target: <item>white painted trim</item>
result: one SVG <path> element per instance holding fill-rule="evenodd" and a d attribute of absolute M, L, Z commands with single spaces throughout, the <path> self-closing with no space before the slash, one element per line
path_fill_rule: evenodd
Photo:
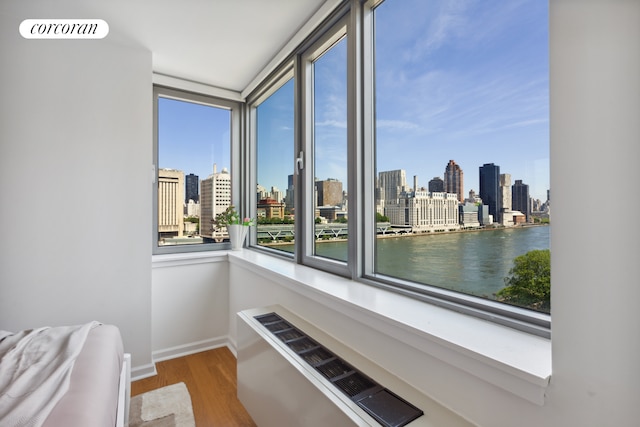
<path fill-rule="evenodd" d="M 229 336 L 226 344 L 228 348 L 234 356 L 235 357 L 237 358 L 238 349 L 237 342 L 233 337 Z"/>
<path fill-rule="evenodd" d="M 131 381 L 135 381 L 157 375 L 156 366 L 155 368 L 155 363 L 150 363 L 152 364 L 147 364 L 131 368 Z"/>
<path fill-rule="evenodd" d="M 186 91 L 225 99 L 239 102 L 243 102 L 244 100 L 243 96 L 238 92 L 232 90 L 220 88 L 197 82 L 186 80 L 180 78 L 153 72 L 152 79 L 153 84 Z"/>
<path fill-rule="evenodd" d="M 158 362 L 168 360 L 193 354 L 200 352 L 222 347 L 226 346 L 229 340 L 227 336 L 223 336 L 177 346 L 165 349 L 154 351 L 152 355 L 154 362 Z"/>
<path fill-rule="evenodd" d="M 253 272 L 292 291 L 339 311 L 355 321 L 396 339 L 446 363 L 463 372 L 474 376 L 538 405 L 544 405 L 545 394 L 551 375 L 551 341 L 547 339 L 419 301 L 415 299 L 300 265 L 255 251 L 247 250 L 229 254 L 229 262 Z"/>
<path fill-rule="evenodd" d="M 159 268 L 179 266 L 208 263 L 222 262 L 226 262 L 228 251 L 222 251 L 194 252 L 180 253 L 156 255 L 152 255 L 152 269 Z"/>

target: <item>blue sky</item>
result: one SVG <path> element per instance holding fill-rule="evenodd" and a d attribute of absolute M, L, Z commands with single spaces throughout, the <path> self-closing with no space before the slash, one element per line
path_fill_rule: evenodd
<path fill-rule="evenodd" d="M 387 0 L 376 11 L 376 167 L 378 171 L 405 169 L 409 186 L 417 174 L 420 186 L 427 186 L 429 180 L 436 176 L 442 177 L 448 161 L 453 159 L 463 169 L 465 197 L 471 188 L 478 192 L 478 168 L 487 162 L 499 165 L 502 173 L 511 174 L 513 184 L 518 178 L 529 185 L 531 196 L 545 200 L 549 182 L 548 43 L 547 34 L 547 2 L 538 0 L 457 0 L 451 1 Z M 346 44 L 344 40 L 316 62 L 316 178 L 340 178 L 346 190 Z M 287 176 L 293 172 L 293 86 L 291 81 L 258 107 L 258 183 L 268 189 L 274 185 L 284 192 L 287 185 Z M 206 114 L 188 118 L 189 111 L 170 111 L 180 118 L 166 124 L 165 136 L 168 143 L 178 140 L 183 148 L 193 137 L 205 148 L 183 150 L 174 166 L 163 166 L 163 147 L 159 166 L 176 168 L 207 177 L 215 160 L 220 168 L 229 166 L 228 151 L 217 152 L 214 147 L 228 145 L 228 115 L 216 118 L 204 129 L 195 123 L 208 120 Z"/>
<path fill-rule="evenodd" d="M 213 171 L 213 164 L 217 163 L 218 173 L 224 168 L 230 169 L 230 110 L 165 98 L 159 98 L 159 116 L 158 125 L 159 139 L 158 162 L 159 168 L 169 168 L 181 170 L 187 175 L 191 173 L 198 175 L 200 179 L 206 179 Z"/>
<path fill-rule="evenodd" d="M 413 175 L 418 175 L 419 185 L 426 186 L 434 176 L 442 177 L 448 160 L 454 160 L 463 168 L 465 194 L 472 188 L 478 192 L 478 168 L 485 163 L 495 163 L 501 167 L 501 173 L 510 173 L 513 181 L 521 179 L 530 186 L 530 195 L 545 200 L 549 182 L 549 144 L 547 2 L 538 0 L 480 1 L 442 1 L 397 0 L 383 3 L 376 12 L 376 80 L 377 148 L 378 170 L 405 169 L 411 185 Z"/>

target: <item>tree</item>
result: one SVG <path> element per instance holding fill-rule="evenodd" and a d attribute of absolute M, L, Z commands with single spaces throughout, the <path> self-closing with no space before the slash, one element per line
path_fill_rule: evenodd
<path fill-rule="evenodd" d="M 378 212 L 376 212 L 376 222 L 389 222 L 389 218 L 388 217 L 383 215 Z"/>
<path fill-rule="evenodd" d="M 514 265 L 509 272 L 510 276 L 505 278 L 506 287 L 499 291 L 496 295 L 499 301 L 530 308 L 541 311 L 550 312 L 550 250 L 546 250 L 534 250 L 529 252 L 514 259 Z"/>

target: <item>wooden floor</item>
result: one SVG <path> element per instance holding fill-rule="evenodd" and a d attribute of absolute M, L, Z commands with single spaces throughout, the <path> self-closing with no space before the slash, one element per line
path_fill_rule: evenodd
<path fill-rule="evenodd" d="M 132 382 L 131 391 L 132 396 L 175 383 L 184 382 L 190 392 L 196 425 L 198 427 L 214 426 L 219 427 L 250 427 L 256 425 L 237 398 L 236 359 L 226 346 L 216 349 L 157 363 L 156 365 L 157 375 L 155 376 Z"/>

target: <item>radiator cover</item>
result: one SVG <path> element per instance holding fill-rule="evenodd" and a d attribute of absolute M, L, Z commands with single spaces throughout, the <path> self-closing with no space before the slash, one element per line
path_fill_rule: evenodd
<path fill-rule="evenodd" d="M 275 306 L 248 310 L 238 313 L 238 397 L 257 424 L 262 427 L 290 425 L 303 426 L 386 426 L 390 427 L 411 426 L 432 426 L 433 421 L 422 415 L 422 411 L 409 402 L 410 398 L 419 405 L 421 395 L 407 385 L 396 380 L 393 384 L 387 385 L 377 380 L 371 362 L 361 363 L 364 359 L 311 324 L 281 307 Z M 366 369 L 360 368 L 359 364 L 366 364 Z"/>
<path fill-rule="evenodd" d="M 423 415 L 423 411 L 406 401 L 367 376 L 308 335 L 295 325 L 275 312 L 253 317 L 277 338 L 291 349 L 310 366 L 323 375 L 327 380 L 370 415 L 384 427 L 403 427 L 417 418 Z"/>

